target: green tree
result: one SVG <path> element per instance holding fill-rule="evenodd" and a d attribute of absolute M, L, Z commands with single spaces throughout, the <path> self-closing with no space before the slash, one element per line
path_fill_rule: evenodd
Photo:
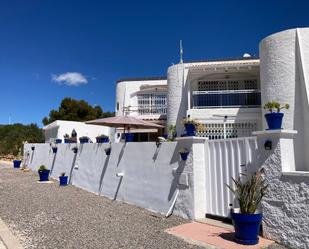
<path fill-rule="evenodd" d="M 17 155 L 20 150 L 22 153 L 23 147 L 23 142 L 28 141 L 26 142 L 33 143 L 40 143 L 44 142 L 44 137 L 43 130 L 39 128 L 36 124 L 25 125 L 19 124 L 15 124 L 11 125 L 1 125 L 0 128 L 0 154 L 5 155 L 10 154 Z"/>
<path fill-rule="evenodd" d="M 64 98 L 61 102 L 59 108 L 56 110 L 51 110 L 48 117 L 44 117 L 42 121 L 44 125 L 48 125 L 56 120 L 81 121 L 86 121 L 95 119 L 100 118 L 102 118 L 114 116 L 114 112 L 103 112 L 102 108 L 100 106 L 96 106 L 94 107 L 90 105 L 84 100 L 77 100 L 70 98 Z"/>

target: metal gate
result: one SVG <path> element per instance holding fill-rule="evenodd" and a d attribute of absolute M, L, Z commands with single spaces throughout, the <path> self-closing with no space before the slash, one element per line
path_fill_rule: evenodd
<path fill-rule="evenodd" d="M 208 149 L 209 161 L 208 165 L 206 165 L 206 214 L 224 217 L 228 217 L 230 210 L 230 203 L 234 207 L 238 207 L 231 192 L 227 187 L 226 184 L 234 186 L 231 177 L 238 178 L 241 173 L 249 173 L 257 170 L 258 165 L 257 162 L 257 142 L 255 137 L 245 137 L 241 138 L 220 140 L 210 140 Z"/>

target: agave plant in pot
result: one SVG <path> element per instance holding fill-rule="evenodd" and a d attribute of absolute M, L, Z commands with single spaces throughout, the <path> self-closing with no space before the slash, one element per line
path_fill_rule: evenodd
<path fill-rule="evenodd" d="M 109 137 L 103 134 L 96 137 L 96 142 L 99 143 L 108 143 L 109 141 Z"/>
<path fill-rule="evenodd" d="M 281 103 L 274 101 L 270 101 L 272 102 L 269 102 L 264 105 L 264 109 L 268 110 L 270 112 L 266 114 L 265 113 L 265 117 L 268 125 L 268 129 L 270 130 L 281 129 L 282 127 L 282 120 L 284 115 L 285 114 L 280 111 L 283 109 L 289 109 L 289 104 L 279 104 Z"/>
<path fill-rule="evenodd" d="M 247 245 L 253 245 L 258 243 L 259 239 L 258 235 L 259 235 L 261 220 L 262 222 L 262 213 L 258 209 L 260 203 L 266 192 L 267 188 L 265 181 L 262 176 L 262 169 L 249 176 L 243 173 L 236 181 L 233 177 L 232 180 L 235 185 L 235 187 L 227 185 L 228 188 L 232 191 L 236 198 L 240 208 L 231 210 L 231 216 L 233 223 L 235 231 L 235 240 L 239 243 Z"/>
<path fill-rule="evenodd" d="M 195 136 L 196 127 L 199 125 L 199 122 L 193 119 L 189 116 L 187 117 L 182 119 L 182 124 L 184 125 L 185 129 L 185 136 Z"/>
<path fill-rule="evenodd" d="M 66 186 L 68 183 L 68 176 L 65 175 L 65 171 L 64 173 L 63 171 L 59 177 L 59 185 L 62 186 Z"/>
<path fill-rule="evenodd" d="M 187 160 L 189 154 L 189 150 L 188 149 L 183 147 L 184 148 L 180 148 L 179 151 L 179 153 L 181 157 L 181 158 L 183 161 Z"/>
<path fill-rule="evenodd" d="M 39 177 L 40 181 L 47 181 L 49 180 L 49 176 L 50 170 L 46 168 L 46 166 L 45 165 L 41 165 L 38 170 Z"/>

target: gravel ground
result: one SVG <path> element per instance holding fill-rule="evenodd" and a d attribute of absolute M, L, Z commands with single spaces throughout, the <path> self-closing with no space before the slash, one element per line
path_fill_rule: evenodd
<path fill-rule="evenodd" d="M 166 219 L 141 208 L 120 202 L 110 200 L 71 186 L 60 188 L 56 182 L 49 184 L 40 184 L 36 182 L 38 174 L 31 172 L 23 172 L 4 165 L 0 165 L 0 218 L 6 223 L 21 242 L 25 248 L 53 249 L 88 248 L 94 249 L 98 248 L 132 248 L 136 249 L 149 248 L 178 248 L 203 248 L 192 245 L 164 232 L 165 229 L 184 223 L 188 221 L 175 216 Z M 284 249 L 284 247 L 276 245 L 270 249 Z"/>

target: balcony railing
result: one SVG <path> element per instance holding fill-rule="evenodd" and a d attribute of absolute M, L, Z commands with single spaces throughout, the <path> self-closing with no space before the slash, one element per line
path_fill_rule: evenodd
<path fill-rule="evenodd" d="M 165 115 L 167 112 L 167 105 L 154 105 L 150 106 L 131 106 L 124 109 L 126 110 L 124 110 L 127 114 L 131 114 L 134 113 L 140 115 Z"/>
<path fill-rule="evenodd" d="M 259 90 L 225 90 L 221 91 L 192 91 L 193 99 L 193 109 L 217 108 L 246 107 L 260 107 L 261 103 L 261 95 Z"/>

